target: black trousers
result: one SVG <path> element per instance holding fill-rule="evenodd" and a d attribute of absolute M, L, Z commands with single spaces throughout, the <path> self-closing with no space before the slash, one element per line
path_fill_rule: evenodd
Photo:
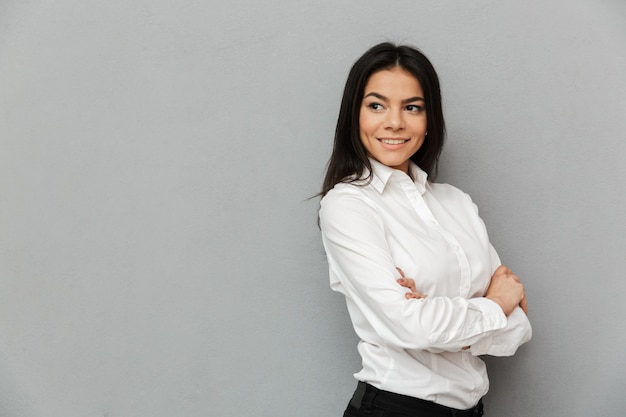
<path fill-rule="evenodd" d="M 448 407 L 428 401 L 412 397 L 381 390 L 363 382 L 359 382 L 356 390 L 347 408 L 344 413 L 343 417 L 479 417 L 483 415 L 483 408 L 482 399 L 474 408 L 467 410 L 460 410 Z"/>

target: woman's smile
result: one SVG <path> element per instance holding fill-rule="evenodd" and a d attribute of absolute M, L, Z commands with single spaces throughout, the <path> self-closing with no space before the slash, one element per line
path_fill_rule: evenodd
<path fill-rule="evenodd" d="M 384 144 L 391 145 L 400 145 L 404 144 L 410 140 L 411 139 L 395 138 L 378 138 L 378 140 Z"/>

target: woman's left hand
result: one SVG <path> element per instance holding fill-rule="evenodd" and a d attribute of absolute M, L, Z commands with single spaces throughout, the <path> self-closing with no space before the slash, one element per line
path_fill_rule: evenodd
<path fill-rule="evenodd" d="M 410 278 L 406 278 L 404 272 L 398 267 L 396 267 L 401 276 L 397 281 L 400 285 L 409 289 L 410 291 L 405 294 L 406 299 L 418 299 L 425 298 L 427 295 L 417 291 L 414 280 Z"/>

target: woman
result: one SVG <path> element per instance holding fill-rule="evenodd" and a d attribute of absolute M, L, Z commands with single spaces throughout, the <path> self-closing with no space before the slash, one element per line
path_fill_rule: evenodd
<path fill-rule="evenodd" d="M 329 264 L 331 288 L 345 295 L 352 323 L 360 340 L 358 348 L 364 368 L 354 376 L 360 382 L 343 416 L 482 416 L 482 398 L 488 390 L 488 381 L 484 362 L 477 356 L 485 354 L 500 356 L 511 355 L 531 337 L 525 293 L 519 278 L 500 262 L 476 208 L 468 195 L 450 185 L 433 183 L 444 140 L 445 129 L 438 77 L 429 60 L 415 48 L 384 43 L 370 49 L 354 64 L 347 79 L 338 119 L 333 150 L 321 193 L 320 226 Z"/>

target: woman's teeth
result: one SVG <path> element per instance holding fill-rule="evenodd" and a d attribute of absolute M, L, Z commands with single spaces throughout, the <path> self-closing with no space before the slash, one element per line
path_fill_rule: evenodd
<path fill-rule="evenodd" d="M 382 142 L 386 144 L 392 145 L 396 145 L 405 143 L 408 140 L 400 139 L 381 139 Z"/>

